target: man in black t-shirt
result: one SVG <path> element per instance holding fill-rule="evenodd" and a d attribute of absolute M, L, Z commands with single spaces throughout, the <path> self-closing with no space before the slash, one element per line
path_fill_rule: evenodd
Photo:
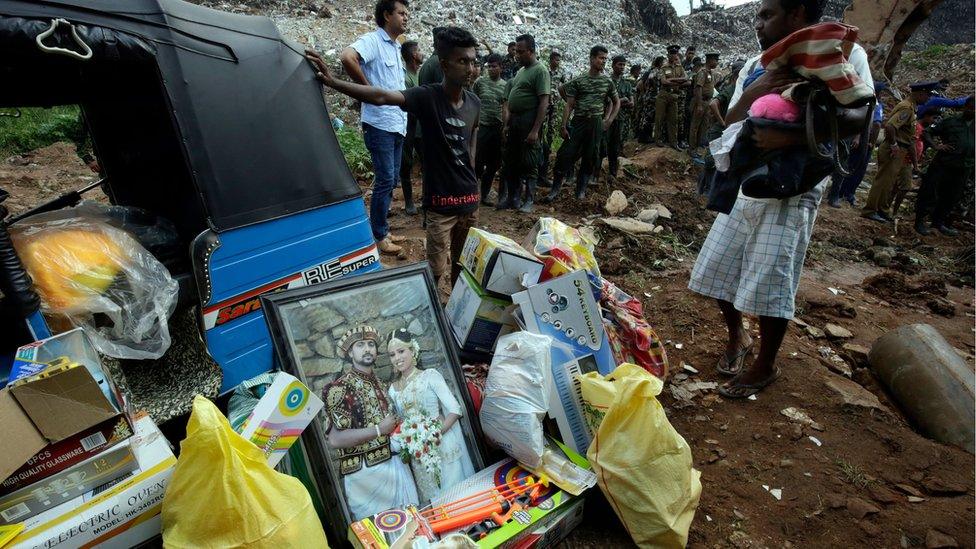
<path fill-rule="evenodd" d="M 415 116 L 423 134 L 422 146 L 423 192 L 428 259 L 439 282 L 450 272 L 452 285 L 459 273 L 458 259 L 469 228 L 477 222 L 480 194 L 474 168 L 477 130 L 479 122 L 480 100 L 465 88 L 475 67 L 477 42 L 467 30 L 449 26 L 438 36 L 437 53 L 445 79 L 439 84 L 422 85 L 401 91 L 360 85 L 335 79 L 320 56 L 309 49 L 305 53 L 317 72 L 317 78 L 327 86 L 360 101 L 377 105 L 395 105 Z"/>

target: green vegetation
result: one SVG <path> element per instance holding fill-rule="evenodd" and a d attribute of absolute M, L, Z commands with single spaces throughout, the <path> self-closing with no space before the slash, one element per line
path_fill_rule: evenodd
<path fill-rule="evenodd" d="M 935 44 L 921 51 L 915 52 L 907 52 L 902 59 L 903 63 L 910 68 L 921 69 L 929 67 L 932 62 L 941 58 L 946 55 L 951 53 L 953 49 L 951 46 L 943 44 Z"/>
<path fill-rule="evenodd" d="M 847 482 L 859 488 L 864 488 L 872 481 L 858 465 L 853 464 L 842 459 L 837 459 L 835 464 L 839 469 L 843 479 Z"/>
<path fill-rule="evenodd" d="M 0 158 L 29 151 L 61 141 L 73 141 L 81 150 L 81 146 L 86 140 L 86 134 L 80 118 L 80 110 L 76 105 L 47 108 L 0 109 Z"/>
<path fill-rule="evenodd" d="M 950 46 L 943 44 L 935 44 L 922 51 L 921 55 L 925 57 L 939 57 L 946 54 L 950 52 L 951 49 Z"/>
<path fill-rule="evenodd" d="M 363 137 L 360 131 L 354 127 L 346 126 L 335 131 L 347 163 L 350 169 L 356 177 L 366 179 L 372 179 L 373 176 L 371 158 L 370 154 L 364 143 Z"/>

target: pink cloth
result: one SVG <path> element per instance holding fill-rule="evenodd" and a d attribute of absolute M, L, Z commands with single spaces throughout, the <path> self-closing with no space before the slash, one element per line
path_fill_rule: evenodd
<path fill-rule="evenodd" d="M 791 123 L 797 121 L 800 116 L 800 109 L 797 104 L 779 94 L 767 94 L 754 101 L 749 110 L 749 116 L 754 117 Z"/>

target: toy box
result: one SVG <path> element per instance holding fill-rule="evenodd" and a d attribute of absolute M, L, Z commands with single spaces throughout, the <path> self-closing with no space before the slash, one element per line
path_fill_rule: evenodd
<path fill-rule="evenodd" d="M 460 347 L 466 351 L 491 353 L 499 337 L 516 330 L 515 320 L 507 309 L 511 306 L 511 302 L 489 295 L 467 271 L 462 270 L 455 284 L 445 310 L 453 332 Z"/>
<path fill-rule="evenodd" d="M 513 459 L 509 458 L 484 469 L 456 486 L 421 511 L 413 508 L 389 510 L 350 525 L 348 539 L 356 549 L 388 549 L 392 547 L 409 547 L 415 539 L 426 538 L 430 542 L 458 533 L 469 535 L 481 549 L 507 549 L 515 546 L 542 528 L 548 528 L 557 524 L 560 511 L 571 508 L 581 497 L 568 494 L 546 480 L 531 474 Z M 581 467 L 590 466 L 585 458 L 564 447 L 560 447 L 566 457 Z M 498 512 L 491 514 L 489 508 L 498 505 Z M 464 525 L 455 528 L 452 519 Z"/>
<path fill-rule="evenodd" d="M 273 382 L 247 419 L 240 435 L 263 450 L 270 466 L 275 467 L 287 453 L 289 449 L 299 438 L 301 434 L 324 406 L 323 402 L 304 384 L 295 377 L 283 372 L 277 372 Z"/>
<path fill-rule="evenodd" d="M 583 404 L 578 378 L 582 374 L 595 371 L 606 376 L 617 366 L 604 328 L 599 308 L 595 300 L 585 271 L 579 270 L 542 283 L 512 296 L 518 308 L 516 316 L 527 331 L 551 337 L 553 341 L 551 350 L 552 380 L 549 416 L 556 421 L 562 441 L 579 454 L 585 454 L 592 437 L 583 416 Z"/>
<path fill-rule="evenodd" d="M 136 473 L 113 485 L 101 487 L 41 513 L 27 520 L 25 529 L 4 549 L 24 549 L 64 547 L 134 547 L 161 534 L 161 510 L 164 493 L 177 461 L 168 443 L 148 416 L 143 416 L 134 421 L 135 434 L 130 443 L 139 467 Z"/>
<path fill-rule="evenodd" d="M 470 228 L 458 261 L 488 293 L 498 296 L 507 297 L 536 283 L 539 279 L 543 266 L 541 262 L 516 242 L 506 237 L 475 228 Z"/>

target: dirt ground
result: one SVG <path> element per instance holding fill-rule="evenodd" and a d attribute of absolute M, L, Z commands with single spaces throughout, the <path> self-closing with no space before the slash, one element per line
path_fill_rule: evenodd
<path fill-rule="evenodd" d="M 861 219 L 856 209 L 821 206 L 798 297 L 798 319 L 818 329 L 832 322 L 854 333 L 848 341 L 816 338 L 800 325 L 792 323 L 780 354 L 781 379 L 755 400 L 727 401 L 709 389 L 689 394 L 678 389 L 693 381 L 722 382 L 713 369 L 727 333 L 715 304 L 685 289 L 692 264 L 714 217 L 694 192 L 694 170 L 683 155 L 666 149 L 640 149 L 629 154 L 633 163 L 612 186 L 626 194 L 630 205 L 623 215 L 631 215 L 654 203 L 664 204 L 673 214 L 659 234 L 633 237 L 593 222 L 592 228 L 600 238 L 598 256 L 603 274 L 642 301 L 649 320 L 666 343 L 672 373 L 661 400 L 672 423 L 692 447 L 695 466 L 702 472 L 703 495 L 690 532 L 690 547 L 942 547 L 951 539 L 961 547 L 973 547 L 974 458 L 964 451 L 928 440 L 916 433 L 876 381 L 858 353 L 842 349 L 845 342 L 869 348 L 877 337 L 901 325 L 922 322 L 935 326 L 969 363 L 974 360 L 973 225 L 958 225 L 963 235 L 954 240 L 940 235 L 919 238 L 904 221 L 892 227 Z M 81 187 L 94 176 L 67 145 L 59 144 L 26 155 L 0 161 L 0 186 L 14 195 L 7 203 L 15 213 L 67 189 Z M 482 208 L 479 226 L 521 241 L 540 216 L 553 216 L 573 225 L 585 224 L 601 213 L 611 188 L 603 179 L 582 203 L 566 198 L 531 215 Z M 596 488 L 588 496 L 585 521 L 564 543 L 564 547 L 631 547 L 630 538 Z M 383 259 L 387 267 L 417 261 L 426 256 L 420 218 L 405 216 L 398 190 L 390 222 L 394 232 L 408 237 L 403 259 Z M 789 406 L 803 409 L 820 427 L 798 426 L 780 413 Z M 851 367 L 851 380 L 844 376 L 835 354 Z M 779 500 L 763 487 L 783 490 Z M 758 339 L 757 321 L 750 320 L 753 337 Z M 689 365 L 701 372 L 694 375 L 682 366 Z M 906 207 L 901 218 L 912 218 Z"/>
<path fill-rule="evenodd" d="M 692 447 L 695 467 L 702 471 L 703 492 L 688 543 L 692 547 L 914 547 L 939 546 L 939 533 L 948 534 L 962 547 L 973 547 L 973 455 L 929 440 L 916 433 L 871 374 L 864 360 L 841 348 L 846 343 L 868 347 L 883 334 L 904 324 L 927 323 L 935 326 L 969 363 L 973 362 L 973 226 L 960 224 L 963 235 L 955 240 L 940 235 L 921 238 L 912 231 L 910 209 L 904 205 L 898 229 L 863 220 L 856 209 L 821 206 L 797 301 L 799 319 L 817 328 L 831 322 L 853 331 L 851 340 L 816 339 L 792 323 L 780 354 L 781 379 L 754 401 L 727 401 L 710 390 L 689 401 L 676 399 L 667 388 L 661 398 L 672 423 Z M 682 154 L 664 148 L 635 150 L 628 173 L 612 184 L 629 198 L 628 216 L 656 202 L 665 205 L 674 214 L 660 234 L 634 237 L 594 223 L 601 240 L 598 250 L 602 273 L 642 301 L 649 321 L 667 343 L 672 385 L 692 381 L 724 381 L 713 369 L 727 334 L 716 305 L 686 288 L 696 254 L 716 214 L 706 211 L 694 190 L 694 170 Z M 587 216 L 600 214 L 612 187 L 604 180 L 581 204 L 569 198 L 529 215 L 483 207 L 478 225 L 521 241 L 540 216 L 553 216 L 572 225 L 585 224 Z M 595 491 L 587 502 L 586 520 L 565 543 L 565 547 L 630 547 L 630 539 L 601 495 Z M 424 258 L 424 239 L 419 219 L 404 215 L 400 201 L 394 203 L 391 230 L 407 237 L 407 258 L 390 264 L 410 263 Z M 823 430 L 797 426 L 780 413 L 789 406 L 803 409 Z M 844 358 L 852 369 L 852 380 L 832 370 L 836 363 L 821 356 L 821 349 Z M 894 254 L 884 268 L 868 257 L 881 247 Z M 763 486 L 782 489 L 782 500 L 777 500 Z M 758 341 L 758 321 L 751 319 L 752 337 Z M 691 376 L 681 365 L 688 364 L 702 373 Z"/>

